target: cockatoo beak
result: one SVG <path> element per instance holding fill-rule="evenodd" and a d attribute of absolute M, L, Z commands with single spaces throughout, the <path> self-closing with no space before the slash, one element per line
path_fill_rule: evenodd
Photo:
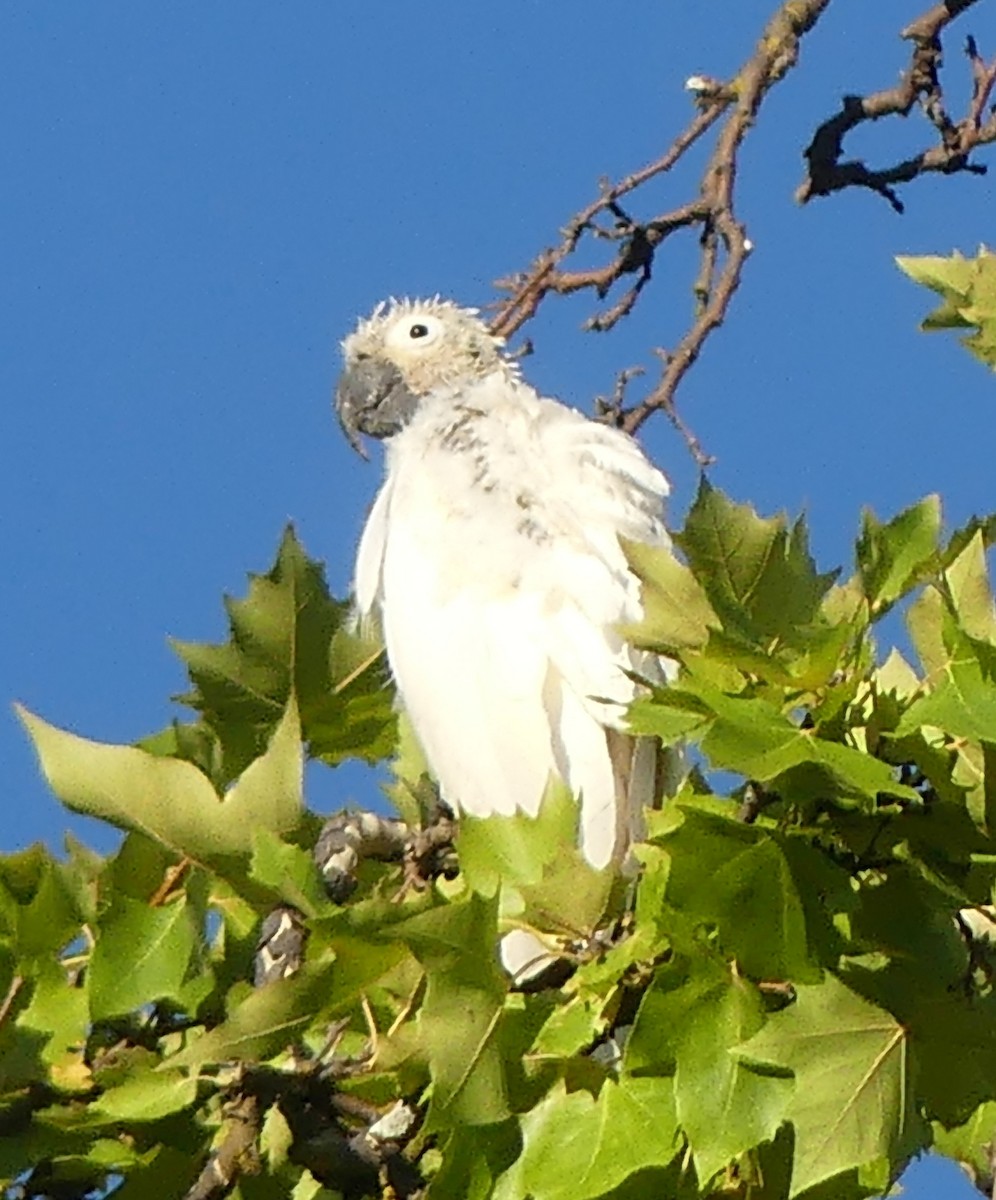
<path fill-rule="evenodd" d="M 400 371 L 395 365 L 382 359 L 359 359 L 347 365 L 335 391 L 335 407 L 343 431 L 351 446 L 363 457 L 367 457 L 360 439 L 361 434 L 380 439 L 388 437 L 397 432 L 407 423 L 417 406 L 418 399 L 408 388 Z"/>

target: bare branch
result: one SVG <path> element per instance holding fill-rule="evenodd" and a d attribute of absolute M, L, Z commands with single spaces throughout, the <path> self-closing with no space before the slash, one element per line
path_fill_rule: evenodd
<path fill-rule="evenodd" d="M 626 276 L 637 277 L 627 290 L 609 306 L 596 312 L 584 324 L 587 331 L 606 332 L 631 313 L 651 280 L 655 258 L 664 242 L 681 229 L 698 228 L 702 258 L 693 286 L 695 313 L 693 323 L 671 352 L 659 352 L 663 366 L 657 384 L 632 408 L 608 405 L 602 416 L 634 434 L 655 410 L 664 410 L 700 466 L 712 462 L 674 408 L 674 393 L 711 333 L 723 322 L 752 246 L 735 211 L 734 195 L 739 152 L 768 91 L 797 64 L 800 39 L 815 25 L 831 0 L 790 0 L 780 5 L 767 24 L 750 58 L 730 81 L 695 75 L 686 84 L 697 110 L 693 118 L 658 158 L 617 182 L 602 181 L 599 196 L 568 221 L 559 244 L 542 252 L 528 270 L 496 284 L 509 295 L 500 303 L 491 327 L 496 334 L 508 338 L 535 316 L 545 297 L 591 290 L 600 301 Z M 694 198 L 645 220 L 635 220 L 622 211 L 619 202 L 651 180 L 669 173 L 701 138 L 718 124 L 718 136 Z M 563 265 L 587 236 L 617 246 L 615 256 L 604 265 L 586 270 L 567 270 Z M 607 214 L 616 219 L 611 230 L 596 222 Z"/>
<path fill-rule="evenodd" d="M 818 127 L 806 151 L 807 173 L 795 196 L 800 203 L 850 187 L 863 187 L 882 195 L 898 214 L 905 209 L 894 188 L 928 173 L 986 173 L 986 167 L 969 161 L 972 150 L 996 140 L 996 115 L 984 121 L 985 109 L 996 80 L 996 61 L 988 67 L 979 55 L 974 38 L 968 38 L 967 53 L 972 70 L 973 94 L 967 113 L 961 121 L 954 121 L 947 110 L 940 74 L 943 55 L 941 35 L 945 28 L 978 0 L 949 0 L 933 7 L 902 30 L 901 37 L 913 43 L 910 62 L 896 86 L 864 96 L 845 95 L 839 111 Z M 845 137 L 860 124 L 892 116 L 908 116 L 917 102 L 937 134 L 937 142 L 916 155 L 887 167 L 873 169 L 861 160 L 843 160 Z"/>

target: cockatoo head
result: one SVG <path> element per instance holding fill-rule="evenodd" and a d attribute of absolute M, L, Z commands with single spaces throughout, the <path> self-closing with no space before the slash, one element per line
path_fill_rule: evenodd
<path fill-rule="evenodd" d="M 514 370 L 502 356 L 503 340 L 492 335 L 475 311 L 437 298 L 429 300 L 392 300 L 382 304 L 343 341 L 344 371 L 335 393 L 335 407 L 347 439 L 361 454 L 360 433 L 383 439 L 399 431 L 413 415 L 423 397 L 437 390 L 482 378 L 497 370 Z"/>

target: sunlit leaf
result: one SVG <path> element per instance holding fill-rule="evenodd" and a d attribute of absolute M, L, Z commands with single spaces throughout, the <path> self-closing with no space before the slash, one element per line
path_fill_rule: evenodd
<path fill-rule="evenodd" d="M 982 362 L 996 369 L 996 256 L 983 247 L 975 259 L 967 259 L 955 252 L 951 257 L 931 256 L 899 256 L 896 260 L 900 268 L 915 281 L 940 294 L 943 303 L 922 322 L 923 330 L 973 328 L 975 332 L 961 339 L 963 345 Z"/>
<path fill-rule="evenodd" d="M 796 1131 L 791 1196 L 845 1171 L 895 1154 L 908 1140 L 915 1121 L 907 1030 L 891 1015 L 864 1000 L 829 974 L 821 985 L 799 987 L 795 1003 L 770 1016 L 761 1031 L 738 1048 L 746 1061 L 772 1064 L 793 1070 L 795 1085 L 786 1115 Z"/>

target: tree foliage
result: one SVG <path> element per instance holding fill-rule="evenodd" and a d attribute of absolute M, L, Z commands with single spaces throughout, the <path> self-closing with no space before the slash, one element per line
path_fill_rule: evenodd
<path fill-rule="evenodd" d="M 649 688 L 630 713 L 634 730 L 693 746 L 694 766 L 677 796 L 649 815 L 638 881 L 621 901 L 575 853 L 573 804 L 554 788 L 538 817 L 466 823 L 456 838 L 463 872 L 411 887 L 403 864 L 364 860 L 350 901 L 333 903 L 310 852 L 321 820 L 304 805 L 301 770 L 307 754 L 333 766 L 349 756 L 376 762 L 399 745 L 388 682 L 371 640 L 351 630 L 320 569 L 288 531 L 271 572 L 252 579 L 246 599 L 227 602 L 232 638 L 222 646 L 177 645 L 190 673 L 195 716 L 136 746 L 102 746 L 23 714 L 49 784 L 70 808 L 107 820 L 126 833 L 118 851 L 102 858 L 71 839 L 61 860 L 39 847 L 0 859 L 0 1107 L 2 1180 L 29 1196 L 137 1195 L 356 1196 L 498 1197 L 503 1200 L 648 1196 L 857 1197 L 879 1193 L 916 1152 L 932 1144 L 986 1172 L 985 1148 L 996 1129 L 996 953 L 983 935 L 996 869 L 996 618 L 984 560 L 996 519 L 974 521 L 946 538 L 933 496 L 886 522 L 865 513 L 849 579 L 815 569 L 802 521 L 762 517 L 704 483 L 677 540 L 686 564 L 634 544 L 628 551 L 644 582 L 646 619 L 628 635 L 682 663 L 673 685 Z M 495 955 L 501 930 L 533 927 L 571 961 L 570 975 L 529 992 L 511 989 Z M 274 909 L 292 913 L 306 936 L 296 972 L 251 986 L 259 926 Z M 417 814 L 427 780 L 406 736 L 386 789 Z M 881 621 L 902 604 L 918 665 L 875 641 Z"/>
<path fill-rule="evenodd" d="M 60 858 L 41 846 L 0 857 L 0 1187 L 7 1198 L 422 1197 L 426 1200 L 639 1200 L 643 1197 L 848 1200 L 880 1194 L 928 1146 L 961 1161 L 991 1194 L 996 1126 L 996 615 L 986 565 L 996 514 L 944 535 L 940 500 L 931 496 L 887 521 L 863 514 L 851 575 L 816 570 L 803 521 L 761 516 L 704 483 L 676 541 L 684 561 L 632 543 L 624 548 L 643 583 L 644 617 L 626 636 L 680 663 L 671 685 L 649 684 L 628 715 L 633 731 L 688 755 L 681 789 L 649 814 L 630 880 L 591 872 L 576 849 L 575 802 L 553 781 L 538 817 L 463 821 L 456 835 L 457 868 L 432 840 L 434 793 L 410 730 L 397 715 L 377 633 L 352 626 L 347 602 L 329 595 L 322 570 L 288 530 L 269 573 L 252 577 L 245 599 L 225 599 L 231 635 L 223 645 L 175 644 L 191 680 L 183 700 L 193 715 L 131 746 L 100 745 L 21 712 L 50 786 L 66 805 L 123 831 L 117 851 L 101 857 L 70 837 Z M 495 329 L 519 331 L 546 297 L 636 282 L 588 325 L 604 331 L 626 317 L 642 295 L 661 244 L 676 231 L 696 229 L 702 256 L 693 322 L 638 405 L 607 404 L 605 416 L 633 432 L 656 410 L 670 416 L 702 463 L 709 461 L 672 406 L 678 384 L 726 313 L 752 247 L 734 206 L 738 155 L 767 95 L 793 67 L 830 0 L 781 4 L 744 67 L 728 81 L 692 76 L 693 119 L 656 161 L 611 185 L 568 223 L 561 242 L 507 282 Z M 846 100 L 813 134 L 800 200 L 861 186 L 902 209 L 894 189 L 927 172 L 982 172 L 970 155 L 996 138 L 989 102 L 996 76 L 969 38 L 972 97 L 960 122 L 949 116 L 941 81 L 941 33 L 977 0 L 933 7 L 903 31 L 912 53 L 898 86 Z M 306 760 L 334 769 L 348 759 L 390 764 L 384 795 L 412 829 L 403 861 L 386 839 L 365 857 L 305 805 Z M 985 250 L 976 258 L 902 258 L 899 266 L 942 297 L 923 328 L 965 328 L 967 349 L 996 367 L 996 258 Z M 860 123 L 909 113 L 917 101 L 941 140 L 915 158 L 878 169 L 842 156 L 845 136 Z M 711 128 L 718 137 L 692 201 L 640 222 L 618 205 L 667 171 Z M 558 962 L 523 990 L 498 967 L 498 938 L 523 928 L 539 936 Z M 611 261 L 577 272 L 563 266 L 587 236 L 614 247 Z"/>

